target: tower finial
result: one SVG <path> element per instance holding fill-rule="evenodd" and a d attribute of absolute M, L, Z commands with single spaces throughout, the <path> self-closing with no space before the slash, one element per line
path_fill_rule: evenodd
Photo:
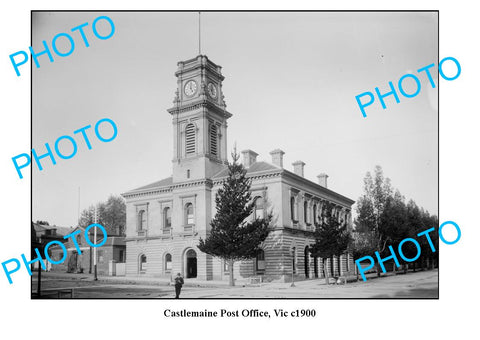
<path fill-rule="evenodd" d="M 199 13 L 198 20 L 198 32 L 199 34 L 198 41 L 199 55 L 201 55 L 201 13 L 199 10 L 198 15 Z"/>

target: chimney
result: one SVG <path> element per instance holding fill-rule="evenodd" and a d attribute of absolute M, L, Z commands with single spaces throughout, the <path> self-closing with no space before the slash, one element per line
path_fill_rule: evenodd
<path fill-rule="evenodd" d="M 272 157 L 272 163 L 277 166 L 281 168 L 283 168 L 283 155 L 286 153 L 279 149 L 276 149 L 272 151 L 271 150 L 270 154 Z"/>
<path fill-rule="evenodd" d="M 244 164 L 245 168 L 248 168 L 256 162 L 256 158 L 258 155 L 257 153 L 249 149 L 248 149 L 241 152 L 243 156 L 243 166 Z"/>
<path fill-rule="evenodd" d="M 291 164 L 294 166 L 294 173 L 302 177 L 304 177 L 304 169 L 305 163 L 299 160 Z"/>
<path fill-rule="evenodd" d="M 326 188 L 327 188 L 327 183 L 328 175 L 324 173 L 321 173 L 321 174 L 317 176 L 318 180 L 318 184 Z"/>

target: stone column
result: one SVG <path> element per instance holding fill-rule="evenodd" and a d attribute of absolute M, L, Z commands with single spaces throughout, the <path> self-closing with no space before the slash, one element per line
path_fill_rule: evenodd
<path fill-rule="evenodd" d="M 333 259 L 333 273 L 334 275 L 332 276 L 339 276 L 338 267 L 338 262 L 339 260 L 337 256 L 334 256 Z"/>
<path fill-rule="evenodd" d="M 340 257 L 340 275 L 342 276 L 346 274 L 347 272 L 347 254 L 342 254 Z"/>

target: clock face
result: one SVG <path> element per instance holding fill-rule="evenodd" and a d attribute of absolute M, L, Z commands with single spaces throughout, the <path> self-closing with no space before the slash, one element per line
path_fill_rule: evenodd
<path fill-rule="evenodd" d="M 207 87 L 209 95 L 213 98 L 215 99 L 217 96 L 217 90 L 216 86 L 213 83 L 209 83 Z"/>
<path fill-rule="evenodd" d="M 197 90 L 197 85 L 195 81 L 191 80 L 186 83 L 184 88 L 184 92 L 187 96 L 191 96 L 195 94 Z"/>

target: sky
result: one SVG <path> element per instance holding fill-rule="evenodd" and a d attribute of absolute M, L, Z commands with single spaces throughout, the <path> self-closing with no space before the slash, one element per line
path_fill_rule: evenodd
<path fill-rule="evenodd" d="M 329 188 L 356 201 L 363 192 L 363 177 L 377 165 L 382 166 L 385 174 L 407 199 L 412 199 L 433 214 L 438 214 L 438 91 L 430 87 L 426 77 L 419 74 L 422 86 L 420 94 L 413 98 L 400 97 L 398 105 L 391 96 L 386 98 L 387 109 L 383 110 L 378 101 L 366 108 L 367 118 L 363 117 L 355 99 L 356 95 L 379 88 L 382 93 L 388 92 L 388 82 L 392 81 L 396 86 L 400 77 L 433 63 L 432 74 L 437 85 L 438 38 L 437 13 L 409 12 L 384 13 L 380 12 L 236 13 L 208 12 L 201 15 L 201 52 L 222 67 L 224 93 L 228 111 L 233 114 L 228 123 L 228 148 L 251 149 L 259 154 L 258 160 L 270 161 L 269 151 L 279 148 L 285 152 L 284 167 L 292 171 L 294 160 L 305 161 L 305 177 L 316 182 L 316 176 L 323 172 L 329 175 Z M 74 53 L 64 58 L 54 55 L 55 60 L 52 64 L 45 55 L 39 57 L 41 68 L 32 68 L 32 144 L 39 154 L 45 152 L 44 143 L 54 144 L 58 136 L 69 135 L 77 139 L 78 153 L 69 160 L 58 159 L 55 166 L 47 159 L 42 160 L 43 171 L 33 165 L 33 220 L 46 220 L 55 225 L 72 226 L 77 223 L 80 191 L 80 211 L 99 201 L 172 175 L 173 133 L 171 117 L 166 110 L 171 107 L 175 92 L 177 62 L 198 56 L 198 14 L 194 12 L 141 12 L 137 13 L 33 12 L 32 29 L 32 48 L 40 52 L 42 39 L 50 45 L 54 36 L 87 22 L 85 33 L 90 44 L 87 49 L 78 35 L 72 33 L 76 43 Z M 92 127 L 102 118 L 111 118 L 118 126 L 118 136 L 110 143 L 98 141 Z M 115 33 L 109 40 L 98 40 L 91 31 L 93 19 L 106 14 L 115 23 Z M 80 137 L 72 132 L 89 124 L 92 149 L 88 150 Z M 109 26 L 99 21 L 98 32 L 109 33 Z M 413 84 L 405 81 L 405 90 L 413 93 Z M 68 50 L 59 38 L 59 50 Z"/>

